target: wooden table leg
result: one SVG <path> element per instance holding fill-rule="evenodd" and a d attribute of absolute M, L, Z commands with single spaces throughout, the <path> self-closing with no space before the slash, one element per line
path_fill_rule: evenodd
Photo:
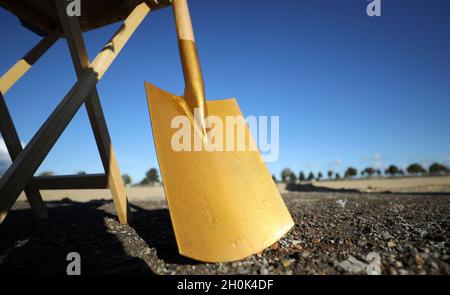
<path fill-rule="evenodd" d="M 94 134 L 98 149 L 108 180 L 108 186 L 112 194 L 118 217 L 120 222 L 125 224 L 129 222 L 131 217 L 128 215 L 129 209 L 126 191 L 122 180 L 107 126 L 97 89 L 95 89 L 87 99 L 85 103 L 91 126 Z M 59 0 L 55 0 L 55 2 L 58 12 L 61 25 L 68 44 L 77 76 L 80 78 L 84 71 L 89 68 L 90 63 L 79 23 L 77 17 L 69 17 L 66 12 L 66 7 L 67 3 Z"/>
<path fill-rule="evenodd" d="M 141 2 L 130 14 L 121 27 L 110 41 L 104 47 L 94 60 L 88 70 L 85 71 L 78 81 L 64 98 L 9 168 L 0 180 L 0 224 L 5 219 L 9 211 L 28 182 L 32 179 L 33 175 L 81 106 L 90 95 L 98 82 L 103 76 L 125 45 L 131 36 L 142 22 L 150 10 L 147 4 Z M 114 183 L 114 179 L 108 179 L 109 182 Z"/>
<path fill-rule="evenodd" d="M 17 157 L 22 151 L 22 146 L 18 135 L 9 112 L 5 101 L 1 92 L 0 93 L 0 131 L 12 161 L 14 161 Z M 35 214 L 39 219 L 44 219 L 48 218 L 48 212 L 41 195 L 39 191 L 31 188 L 27 186 L 25 189 L 25 194 L 29 202 L 30 206 Z"/>

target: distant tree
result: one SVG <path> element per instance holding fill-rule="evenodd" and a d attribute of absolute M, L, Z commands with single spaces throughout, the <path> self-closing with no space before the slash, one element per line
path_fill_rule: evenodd
<path fill-rule="evenodd" d="M 405 173 L 403 169 L 401 169 L 398 171 L 398 175 L 403 176 L 405 175 Z"/>
<path fill-rule="evenodd" d="M 278 181 L 275 175 L 273 173 L 272 178 L 275 183 L 279 182 Z"/>
<path fill-rule="evenodd" d="M 341 178 L 341 177 L 339 173 L 336 173 L 335 175 L 335 179 L 338 180 Z"/>
<path fill-rule="evenodd" d="M 333 177 L 333 173 L 334 174 L 332 170 L 329 170 L 327 173 L 328 178 L 330 179 Z"/>
<path fill-rule="evenodd" d="M 358 173 L 356 172 L 358 172 L 356 168 L 350 167 L 345 171 L 345 178 L 350 178 L 355 177 Z"/>
<path fill-rule="evenodd" d="M 448 172 L 448 168 L 445 166 L 439 163 L 433 163 L 429 168 L 429 173 L 432 175 L 444 174 L 444 173 Z"/>
<path fill-rule="evenodd" d="M 366 173 L 365 170 L 362 170 L 360 173 L 362 178 L 363 177 L 364 177 Z"/>
<path fill-rule="evenodd" d="M 128 174 L 124 174 L 123 176 L 122 174 L 122 179 L 124 184 L 126 185 L 130 185 L 132 183 L 132 179 L 131 178 Z"/>
<path fill-rule="evenodd" d="M 291 184 L 296 183 L 297 178 L 295 173 L 293 171 L 289 176 L 287 180 L 287 182 Z"/>
<path fill-rule="evenodd" d="M 323 176 L 323 175 L 320 171 L 317 176 L 317 180 L 320 181 Z"/>
<path fill-rule="evenodd" d="M 380 176 L 382 175 L 382 171 L 379 169 L 377 169 L 376 172 L 377 175 Z"/>
<path fill-rule="evenodd" d="M 305 181 L 306 178 L 302 170 L 299 174 L 299 181 L 301 182 Z"/>
<path fill-rule="evenodd" d="M 78 173 L 77 171 L 77 175 L 83 176 L 81 175 L 86 175 L 88 174 L 84 171 L 79 171 Z"/>
<path fill-rule="evenodd" d="M 386 175 L 395 176 L 399 173 L 399 171 L 398 167 L 394 165 L 390 165 L 385 171 L 385 173 Z"/>
<path fill-rule="evenodd" d="M 44 177 L 50 176 L 53 176 L 54 174 L 54 172 L 52 171 L 46 171 L 42 172 L 38 175 Z"/>
<path fill-rule="evenodd" d="M 372 168 L 370 167 L 368 167 L 363 170 L 364 174 L 368 176 L 369 177 L 370 177 L 374 174 L 375 174 L 376 171 Z"/>
<path fill-rule="evenodd" d="M 292 178 L 292 174 L 294 174 L 292 170 L 288 168 L 286 168 L 281 171 L 281 181 L 286 183 L 287 182 Z"/>
<path fill-rule="evenodd" d="M 145 185 L 159 183 L 160 181 L 159 177 L 159 173 L 157 169 L 155 168 L 151 168 L 151 169 L 147 171 L 146 175 L 142 181 L 141 182 L 142 185 Z"/>
<path fill-rule="evenodd" d="M 310 172 L 307 179 L 310 181 L 314 180 L 315 178 L 314 173 L 312 172 Z"/>
<path fill-rule="evenodd" d="M 407 172 L 410 174 L 414 175 L 421 174 L 425 172 L 425 170 L 421 165 L 417 163 L 413 163 L 407 167 Z"/>
<path fill-rule="evenodd" d="M 151 182 L 158 183 L 160 182 L 159 173 L 157 169 L 155 168 L 151 168 L 146 174 L 146 176 Z"/>

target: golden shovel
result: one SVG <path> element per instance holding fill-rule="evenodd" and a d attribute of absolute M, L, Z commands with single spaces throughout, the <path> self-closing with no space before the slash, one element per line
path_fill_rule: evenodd
<path fill-rule="evenodd" d="M 211 134 L 215 130 L 208 118 L 214 117 L 215 125 L 227 126 L 227 120 L 233 118 L 239 121 L 245 120 L 235 99 L 205 101 L 203 81 L 188 6 L 186 0 L 172 0 L 186 87 L 184 96 L 176 96 L 146 82 L 146 90 L 154 139 L 166 197 L 179 251 L 184 256 L 205 262 L 221 262 L 238 260 L 259 252 L 279 240 L 294 224 L 292 219 L 257 149 L 245 121 L 240 132 L 234 127 L 226 132 Z M 180 142 L 180 126 L 193 132 Z M 235 146 L 242 134 L 248 139 L 245 143 L 245 148 Z M 210 148 L 219 142 L 226 143 L 227 147 L 222 150 Z M 190 150 L 180 149 L 174 145 L 190 146 L 193 141 L 197 146 Z M 198 142 L 204 148 L 198 149 Z"/>

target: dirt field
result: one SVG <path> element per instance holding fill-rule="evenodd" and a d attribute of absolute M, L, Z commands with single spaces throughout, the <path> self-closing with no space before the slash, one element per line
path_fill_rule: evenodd
<path fill-rule="evenodd" d="M 450 192 L 450 176 L 444 177 L 435 177 L 393 178 L 377 178 L 357 180 L 323 181 L 313 183 L 313 187 L 321 188 L 355 190 L 363 192 Z M 47 201 L 59 201 L 66 198 L 79 202 L 84 202 L 101 199 L 110 200 L 112 196 L 108 190 L 69 190 L 65 191 L 42 191 L 43 198 Z M 162 186 L 155 187 L 127 187 L 128 198 L 131 202 L 151 200 L 164 200 L 164 191 Z M 278 184 L 280 193 L 288 193 L 284 184 Z M 25 196 L 22 194 L 19 200 L 24 201 L 26 200 Z"/>
<path fill-rule="evenodd" d="M 392 192 L 450 192 L 450 176 L 445 176 L 441 177 L 414 177 L 392 178 L 378 178 L 355 180 L 325 181 L 315 182 L 314 185 L 318 187 L 324 187 L 334 189 L 355 189 L 364 192 L 383 192 L 387 191 Z"/>
<path fill-rule="evenodd" d="M 60 191 L 41 191 L 44 201 L 59 201 L 63 199 L 68 198 L 74 201 L 81 202 L 87 202 L 93 200 L 111 200 L 112 198 L 111 194 L 109 190 L 64 190 Z M 133 202 L 137 201 L 156 200 L 164 200 L 164 190 L 162 186 L 151 187 L 149 186 L 147 187 L 130 187 L 126 188 L 129 201 Z M 18 200 L 24 201 L 27 199 L 23 193 Z"/>
<path fill-rule="evenodd" d="M 360 193 L 353 186 L 335 190 L 328 188 L 309 187 L 305 192 L 281 192 L 295 221 L 295 226 L 282 240 L 263 252 L 238 262 L 212 264 L 195 262 L 179 255 L 171 225 L 169 213 L 161 193 L 161 188 L 131 189 L 130 197 L 134 223 L 130 226 L 118 224 L 112 200 L 90 200 L 86 197 L 78 198 L 84 202 L 67 199 L 48 201 L 50 219 L 41 222 L 34 218 L 26 202 L 19 201 L 0 228 L 0 274 L 65 274 L 67 264 L 66 257 L 69 252 L 79 252 L 82 259 L 82 274 L 366 274 L 371 261 L 370 254 L 379 257 L 381 273 L 397 275 L 408 274 L 450 274 L 450 193 Z M 445 184 L 448 178 L 438 178 Z M 93 196 L 104 196 L 92 191 Z"/>

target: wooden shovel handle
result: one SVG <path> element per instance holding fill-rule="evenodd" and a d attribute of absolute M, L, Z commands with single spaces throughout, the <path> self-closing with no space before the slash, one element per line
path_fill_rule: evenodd
<path fill-rule="evenodd" d="M 189 10 L 187 0 L 172 0 L 174 15 L 178 37 L 178 41 L 185 82 L 185 91 L 183 97 L 193 115 L 197 111 L 199 116 L 196 116 L 196 120 L 198 124 L 202 129 L 204 134 L 206 134 L 205 123 L 205 119 L 207 116 L 207 110 L 203 77 L 201 69 L 195 41 L 191 19 Z"/>
<path fill-rule="evenodd" d="M 195 42 L 195 39 L 191 19 L 188 5 L 187 0 L 172 0 L 174 14 L 177 32 L 178 38 L 180 40 L 186 40 L 190 41 Z"/>

